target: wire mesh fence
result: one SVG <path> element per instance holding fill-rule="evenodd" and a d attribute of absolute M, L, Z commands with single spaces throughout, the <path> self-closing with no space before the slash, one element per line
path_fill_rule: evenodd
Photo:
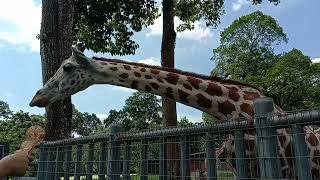
<path fill-rule="evenodd" d="M 160 129 L 136 132 L 121 132 L 121 125 L 111 125 L 108 134 L 98 136 L 84 137 L 51 142 L 44 142 L 40 147 L 40 156 L 36 164 L 37 168 L 28 172 L 32 174 L 37 174 L 38 179 L 42 180 L 61 179 L 70 179 L 75 180 L 86 179 L 90 180 L 103 179 L 139 179 L 144 180 L 157 179 L 161 180 L 168 179 L 276 179 L 320 179 L 320 151 L 319 132 L 320 110 L 315 110 L 296 112 L 279 115 L 271 113 L 268 101 L 254 107 L 256 115 L 254 124 L 248 124 L 248 120 L 244 119 L 231 120 L 211 125 L 200 125 L 183 128 L 174 128 Z"/>

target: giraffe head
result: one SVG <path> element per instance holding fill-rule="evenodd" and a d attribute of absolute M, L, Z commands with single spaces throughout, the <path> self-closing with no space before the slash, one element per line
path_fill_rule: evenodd
<path fill-rule="evenodd" d="M 86 56 L 76 48 L 72 47 L 72 56 L 68 59 L 64 60 L 61 65 L 57 71 L 34 96 L 29 105 L 31 106 L 46 107 L 50 103 L 52 103 L 60 99 L 62 99 L 78 92 L 85 89 L 93 84 L 93 78 L 95 71 L 94 64 L 92 60 Z"/>

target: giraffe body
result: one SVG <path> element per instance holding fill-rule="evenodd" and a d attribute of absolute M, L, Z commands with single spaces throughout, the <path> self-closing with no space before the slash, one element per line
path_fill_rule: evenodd
<path fill-rule="evenodd" d="M 73 55 L 62 63 L 60 67 L 53 77 L 48 80 L 42 89 L 39 90 L 30 103 L 30 106 L 35 106 L 44 107 L 57 100 L 64 98 L 81 91 L 94 84 L 108 84 L 120 86 L 148 92 L 169 98 L 189 106 L 196 108 L 209 114 L 221 121 L 243 118 L 248 119 L 248 124 L 253 125 L 253 101 L 257 98 L 264 96 L 258 89 L 250 85 L 241 83 L 235 81 L 222 79 L 217 77 L 211 77 L 177 70 L 118 60 L 101 58 L 88 58 L 82 52 L 72 47 Z M 286 177 L 293 177 L 293 172 L 292 166 L 290 164 L 288 156 L 292 157 L 294 152 L 287 150 L 291 148 L 292 141 L 286 129 L 277 129 L 279 135 L 278 142 L 280 149 L 280 154 L 283 160 L 282 167 L 287 173 Z M 306 141 L 312 156 L 316 153 L 320 154 L 319 139 L 319 133 L 316 135 L 309 135 L 317 145 L 310 143 L 310 137 L 306 136 Z M 226 152 L 234 152 L 233 138 L 231 135 L 216 153 L 218 157 Z M 320 168 L 311 158 L 312 167 L 319 173 Z M 252 141 L 253 135 L 246 135 L 245 140 Z M 274 112 L 280 113 L 283 111 L 275 105 Z M 247 156 L 251 153 L 250 149 L 247 149 Z"/>

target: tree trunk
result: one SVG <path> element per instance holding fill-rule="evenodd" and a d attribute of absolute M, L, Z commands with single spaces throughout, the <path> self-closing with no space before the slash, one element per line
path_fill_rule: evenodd
<path fill-rule="evenodd" d="M 71 53 L 73 19 L 74 9 L 73 0 L 42 0 L 42 18 L 40 34 L 40 50 L 42 66 L 42 70 L 43 84 L 51 78 L 59 67 L 62 61 L 70 57 Z M 72 109 L 71 98 L 69 97 L 51 104 L 46 107 L 46 116 L 47 120 L 46 127 L 46 140 L 49 141 L 67 138 L 71 136 L 71 127 Z"/>
<path fill-rule="evenodd" d="M 174 52 L 176 37 L 176 33 L 174 29 L 174 25 L 173 0 L 163 0 L 162 4 L 163 6 L 163 33 L 162 37 L 161 58 L 161 65 L 164 67 L 174 68 Z M 164 127 L 177 126 L 176 102 L 172 100 L 162 96 L 162 123 Z M 176 143 L 169 143 L 167 148 L 168 150 L 167 154 L 169 166 L 168 168 L 169 172 L 169 179 L 177 179 L 179 176 L 179 170 L 178 151 Z"/>

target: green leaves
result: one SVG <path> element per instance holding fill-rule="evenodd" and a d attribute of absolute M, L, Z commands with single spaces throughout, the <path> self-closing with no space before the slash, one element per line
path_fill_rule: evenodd
<path fill-rule="evenodd" d="M 92 50 L 95 52 L 109 52 L 113 55 L 123 55 L 134 54 L 139 45 L 132 39 L 132 35 L 136 32 L 141 31 L 143 27 L 145 27 L 153 23 L 154 19 L 158 16 L 158 10 L 155 6 L 156 2 L 151 0 L 133 1 L 103 0 L 98 1 L 92 0 L 76 0 L 75 5 L 75 14 L 73 34 L 73 40 L 74 44 L 81 43 L 87 48 Z"/>

